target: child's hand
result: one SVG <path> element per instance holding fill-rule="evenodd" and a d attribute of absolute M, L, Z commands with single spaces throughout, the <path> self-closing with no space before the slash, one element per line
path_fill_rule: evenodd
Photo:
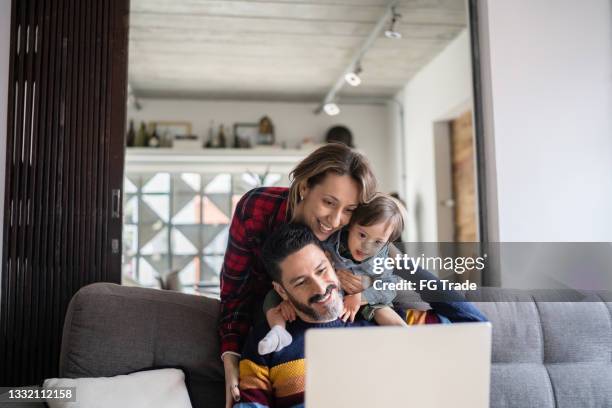
<path fill-rule="evenodd" d="M 280 303 L 279 305 L 270 309 L 266 312 L 266 319 L 270 327 L 274 327 L 275 325 L 279 325 L 285 328 L 285 324 L 286 320 L 283 316 L 280 307 Z"/>
<path fill-rule="evenodd" d="M 340 317 L 345 323 L 348 320 L 353 323 L 355 316 L 359 309 L 361 304 L 361 295 L 362 294 L 358 293 L 353 295 L 344 295 L 344 308 L 343 312 Z"/>
<path fill-rule="evenodd" d="M 296 318 L 296 314 L 295 310 L 293 306 L 289 301 L 285 300 L 280 303 L 278 307 L 280 311 L 281 314 L 285 320 L 285 321 L 289 321 L 291 322 L 295 320 Z"/>
<path fill-rule="evenodd" d="M 348 270 L 344 269 L 337 269 L 336 273 L 341 285 L 341 287 L 346 293 L 353 294 L 361 293 L 364 289 L 362 281 L 362 276 L 355 275 Z"/>

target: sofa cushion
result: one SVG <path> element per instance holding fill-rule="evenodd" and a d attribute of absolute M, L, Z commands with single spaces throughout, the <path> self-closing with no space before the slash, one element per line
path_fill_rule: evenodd
<path fill-rule="evenodd" d="M 471 301 L 488 317 L 492 324 L 491 408 L 504 408 L 532 406 L 543 407 L 612 407 L 612 310 L 612 295 L 608 292 L 583 294 L 575 291 L 522 291 L 494 288 L 483 288 L 478 291 L 466 293 L 467 299 Z"/>
<path fill-rule="evenodd" d="M 525 363 L 500 363 L 492 365 L 491 370 L 490 401 L 490 406 L 497 408 L 523 408 L 527 407 L 550 408 L 555 408 L 554 396 L 550 379 L 546 369 L 543 365 L 539 364 Z"/>
<path fill-rule="evenodd" d="M 45 379 L 43 388 L 74 388 L 74 402 L 51 399 L 46 401 L 50 408 L 57 408 L 72 407 L 76 405 L 83 407 L 113 407 L 124 406 L 132 408 L 148 408 L 152 406 L 163 408 L 188 408 L 192 407 L 185 383 L 185 376 L 182 370 L 167 368 L 169 369 L 150 370 L 112 377 L 86 378 L 71 379 L 67 378 L 59 378 Z"/>

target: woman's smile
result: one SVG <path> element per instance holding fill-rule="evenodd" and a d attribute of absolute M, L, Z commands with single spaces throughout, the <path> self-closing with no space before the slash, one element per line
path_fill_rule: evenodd
<path fill-rule="evenodd" d="M 323 223 L 322 221 L 318 220 L 318 225 L 321 232 L 326 235 L 331 234 L 334 230 L 334 228 Z"/>

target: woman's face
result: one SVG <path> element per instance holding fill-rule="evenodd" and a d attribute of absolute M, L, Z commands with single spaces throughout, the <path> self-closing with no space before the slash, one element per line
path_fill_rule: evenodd
<path fill-rule="evenodd" d="M 312 230 L 319 240 L 324 241 L 332 234 L 348 224 L 353 211 L 357 208 L 359 201 L 360 187 L 356 181 L 347 175 L 338 175 L 330 172 L 324 178 L 322 182 L 310 188 L 303 186 L 299 190 L 302 198 L 296 208 L 296 220 L 305 224 Z"/>

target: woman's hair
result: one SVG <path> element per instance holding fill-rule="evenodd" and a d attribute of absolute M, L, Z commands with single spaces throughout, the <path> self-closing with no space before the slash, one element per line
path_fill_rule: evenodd
<path fill-rule="evenodd" d="M 390 222 L 392 226 L 393 230 L 389 238 L 389 242 L 396 241 L 401 235 L 404 229 L 406 216 L 406 210 L 402 204 L 396 199 L 386 194 L 378 193 L 368 202 L 360 205 L 353 213 L 349 225 L 354 225 L 369 226 L 384 222 Z"/>
<path fill-rule="evenodd" d="M 299 187 L 303 182 L 310 188 L 322 182 L 326 175 L 331 172 L 340 175 L 350 175 L 360 186 L 360 203 L 369 201 L 377 189 L 377 181 L 374 175 L 369 162 L 365 157 L 343 144 L 337 143 L 330 143 L 319 148 L 306 157 L 294 168 L 290 174 L 291 183 L 287 211 L 293 217 L 295 213 L 295 208 L 300 199 Z"/>

